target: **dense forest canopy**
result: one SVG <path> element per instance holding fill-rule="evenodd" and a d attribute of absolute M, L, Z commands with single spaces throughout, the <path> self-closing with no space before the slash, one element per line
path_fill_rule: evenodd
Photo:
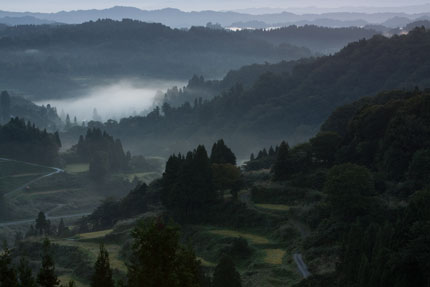
<path fill-rule="evenodd" d="M 38 163 L 48 165 L 52 165 L 58 163 L 58 154 L 61 144 L 58 133 L 51 134 L 44 130 L 40 130 L 30 123 L 18 118 L 13 118 L 6 124 L 2 126 L 0 124 L 0 157 L 1 157 Z"/>
<path fill-rule="evenodd" d="M 106 127 L 112 134 L 120 136 L 126 143 L 139 139 L 145 139 L 139 143 L 144 146 L 152 140 L 162 141 L 173 138 L 177 141 L 195 138 L 204 144 L 218 137 L 231 138 L 233 150 L 241 150 L 241 142 L 247 141 L 249 149 L 248 153 L 265 142 L 266 146 L 286 138 L 291 142 L 298 142 L 314 134 L 325 119 L 337 106 L 349 103 L 366 96 L 373 96 L 381 91 L 393 88 L 404 88 L 425 87 L 430 84 L 428 75 L 430 74 L 427 52 L 430 44 L 430 32 L 424 29 L 418 28 L 406 35 L 389 38 L 378 36 L 350 44 L 338 53 L 295 65 L 290 73 L 291 66 L 284 63 L 285 72 L 279 70 L 263 74 L 256 80 L 251 88 L 245 88 L 240 83 L 210 101 L 202 101 L 196 97 L 194 103 L 186 103 L 176 108 L 167 103 L 144 117 L 123 118 L 119 123 L 111 122 Z M 243 69 L 244 75 L 234 77 L 246 79 L 246 73 L 250 71 L 250 78 L 255 77 L 250 69 Z M 207 85 L 213 91 L 213 82 L 204 83 L 199 81 L 201 90 Z M 189 98 L 186 88 L 182 94 Z"/>

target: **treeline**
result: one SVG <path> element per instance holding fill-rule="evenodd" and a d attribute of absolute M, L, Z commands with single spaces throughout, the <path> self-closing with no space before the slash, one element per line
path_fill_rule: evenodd
<path fill-rule="evenodd" d="M 30 101 L 18 96 L 12 96 L 6 91 L 2 91 L 0 95 L 0 124 L 5 124 L 9 121 L 11 117 L 18 117 L 34 123 L 38 128 L 45 129 L 45 128 L 49 131 L 55 131 L 62 127 L 61 119 L 58 116 L 56 108 L 48 104 L 47 106 L 38 106 Z"/>
<path fill-rule="evenodd" d="M 119 139 L 115 139 L 105 132 L 97 128 L 89 128 L 85 136 L 80 136 L 77 144 L 72 148 L 72 152 L 76 153 L 77 158 L 73 159 L 82 162 L 89 162 L 90 166 L 89 167 L 90 176 L 96 179 L 103 180 L 109 173 L 114 172 L 123 171 L 128 168 L 131 157 L 130 152 L 125 153 L 123 149 L 121 141 Z"/>
<path fill-rule="evenodd" d="M 189 152 L 184 156 L 180 154 L 171 156 L 167 161 L 165 171 L 162 179 L 161 200 L 165 207 L 178 219 L 182 221 L 199 221 L 209 215 L 207 212 L 209 208 L 223 201 L 224 195 L 224 191 L 230 191 L 235 199 L 242 185 L 241 175 L 240 171 L 236 166 L 236 157 L 232 152 L 225 144 L 223 140 L 220 140 L 213 145 L 210 158 L 204 146 L 199 146 L 194 150 Z"/>
<path fill-rule="evenodd" d="M 18 118 L 13 118 L 6 124 L 2 126 L 0 124 L 0 157 L 8 158 L 47 165 L 54 165 L 59 161 L 58 152 L 61 146 L 61 142 L 58 133 L 56 132 L 52 134 L 47 132 L 46 130 L 39 130 L 35 125 Z"/>
<path fill-rule="evenodd" d="M 207 102 L 186 103 L 176 108 L 169 105 L 156 109 L 145 117 L 130 117 L 110 126 L 110 131 L 124 139 L 137 140 L 148 136 L 160 138 L 168 144 L 169 139 L 197 139 L 212 136 L 236 138 L 231 144 L 234 149 L 243 150 L 243 145 L 240 141 L 241 136 L 247 142 L 247 146 L 261 146 L 261 138 L 273 142 L 287 137 L 298 141 L 314 134 L 322 123 L 337 106 L 368 96 L 373 96 L 385 89 L 424 87 L 430 85 L 428 81 L 430 72 L 426 48 L 430 42 L 430 32 L 418 27 L 407 35 L 388 37 L 376 36 L 369 40 L 363 40 L 351 44 L 333 56 L 322 57 L 310 62 L 297 64 L 291 73 L 267 73 L 261 76 L 249 90 L 240 85 L 236 85 L 227 92 Z"/>

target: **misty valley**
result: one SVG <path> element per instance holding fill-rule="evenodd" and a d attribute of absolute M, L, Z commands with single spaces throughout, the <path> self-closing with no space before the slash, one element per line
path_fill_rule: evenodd
<path fill-rule="evenodd" d="M 83 10 L 43 13 L 0 11 L 0 241 L 0 287 L 263 287 L 268 286 L 323 287 L 430 286 L 430 30 L 430 12 L 377 12 L 290 13 L 274 9 L 272 14 L 231 11 L 203 11 L 185 12 L 173 9 L 147 11 L 129 7 L 116 7 L 104 10 Z"/>

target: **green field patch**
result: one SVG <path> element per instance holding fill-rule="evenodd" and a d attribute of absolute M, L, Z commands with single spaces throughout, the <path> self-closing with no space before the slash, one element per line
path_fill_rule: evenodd
<path fill-rule="evenodd" d="M 208 261 L 201 257 L 197 257 L 197 261 L 198 260 L 200 261 L 202 266 L 207 267 L 215 267 L 216 265 L 215 263 Z"/>
<path fill-rule="evenodd" d="M 270 244 L 271 242 L 268 238 L 261 236 L 249 233 L 246 233 L 228 229 L 216 229 L 208 231 L 209 233 L 221 236 L 228 237 L 240 237 L 244 238 L 253 244 Z"/>
<path fill-rule="evenodd" d="M 113 231 L 112 229 L 108 229 L 110 230 L 96 231 L 98 232 L 85 233 L 79 234 L 78 237 L 80 239 L 92 239 L 101 238 L 105 236 Z"/>
<path fill-rule="evenodd" d="M 31 196 L 37 196 L 52 195 L 61 193 L 72 192 L 80 191 L 82 189 L 77 188 L 75 189 L 62 189 L 52 190 L 36 192 L 31 192 L 31 188 L 27 194 Z"/>
<path fill-rule="evenodd" d="M 274 265 L 281 265 L 283 262 L 283 257 L 285 256 L 286 252 L 285 250 L 279 249 L 265 249 L 263 250 L 267 253 L 266 254 L 263 260 L 266 263 Z"/>
<path fill-rule="evenodd" d="M 64 168 L 65 172 L 73 174 L 80 173 L 88 172 L 89 170 L 89 163 L 80 163 L 78 164 L 69 164 Z"/>
<path fill-rule="evenodd" d="M 287 211 L 291 208 L 290 207 L 289 205 L 277 204 L 255 204 L 256 207 L 263 209 L 271 210 L 276 211 Z"/>

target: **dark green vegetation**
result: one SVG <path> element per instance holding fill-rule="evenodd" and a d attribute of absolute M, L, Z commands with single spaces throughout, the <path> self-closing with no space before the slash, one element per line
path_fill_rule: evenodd
<path fill-rule="evenodd" d="M 230 69 L 253 63 L 276 62 L 283 60 L 291 60 L 310 56 L 311 52 L 305 48 L 299 48 L 286 43 L 280 44 L 245 33 L 238 33 L 197 27 L 186 30 L 172 29 L 162 25 L 129 20 L 118 21 L 100 20 L 77 25 L 43 26 L 25 26 L 9 27 L 0 31 L 0 47 L 1 61 L 0 86 L 31 95 L 36 99 L 72 96 L 76 92 L 90 84 L 97 83 L 108 78 L 143 77 L 170 79 L 181 79 L 188 78 L 197 73 L 212 77 L 220 77 Z M 356 39 L 372 35 L 373 31 L 359 30 Z M 40 85 L 41 82 L 49 82 L 49 85 Z"/>
<path fill-rule="evenodd" d="M 49 131 L 57 131 L 62 125 L 61 121 L 57 113 L 56 109 L 49 105 L 45 106 L 38 106 L 27 100 L 21 97 L 15 96 L 10 96 L 7 91 L 2 91 L 0 97 L 0 124 L 4 124 L 8 122 L 12 116 L 21 118 L 25 120 L 34 123 L 38 127 L 43 129 L 45 128 Z"/>
<path fill-rule="evenodd" d="M 0 126 L 0 157 L 26 161 L 48 165 L 53 165 L 58 163 L 59 157 L 58 153 L 61 143 L 57 132 L 53 134 L 49 133 L 45 130 L 42 131 L 35 127 L 35 125 L 18 118 L 15 118 L 10 120 L 7 124 Z"/>
<path fill-rule="evenodd" d="M 336 107 L 367 96 L 372 96 L 385 89 L 424 87 L 429 85 L 429 66 L 427 53 L 430 43 L 430 32 L 418 27 L 407 35 L 388 38 L 378 36 L 350 44 L 338 53 L 332 56 L 321 57 L 309 62 L 298 63 L 289 74 L 290 65 L 285 64 L 286 72 L 265 73 L 258 78 L 250 89 L 239 84 L 234 86 L 227 92 L 209 101 L 195 101 L 194 104 L 186 103 L 176 108 L 166 104 L 143 117 L 133 117 L 122 119 L 119 123 L 111 122 L 104 127 L 111 133 L 130 143 L 139 142 L 134 147 L 154 151 L 154 145 L 172 146 L 168 142 L 175 142 L 176 149 L 181 151 L 190 149 L 190 142 L 208 143 L 215 137 L 222 137 L 231 142 L 233 150 L 240 152 L 238 156 L 243 157 L 253 149 L 289 138 L 291 142 L 297 143 L 314 134 L 322 123 Z M 260 70 L 268 69 L 263 66 Z"/>
<path fill-rule="evenodd" d="M 129 163 L 132 155 L 129 152 L 126 154 L 123 149 L 121 141 L 118 139 L 114 140 L 114 138 L 106 133 L 101 131 L 100 129 L 95 128 L 93 129 L 88 129 L 86 133 L 85 137 L 81 135 L 79 138 L 78 144 L 72 147 L 71 151 L 67 154 L 68 162 L 71 163 L 76 162 L 80 163 L 85 162 L 89 162 L 89 173 L 92 178 L 96 180 L 102 180 L 106 178 L 109 173 L 127 170 L 129 167 Z"/>

